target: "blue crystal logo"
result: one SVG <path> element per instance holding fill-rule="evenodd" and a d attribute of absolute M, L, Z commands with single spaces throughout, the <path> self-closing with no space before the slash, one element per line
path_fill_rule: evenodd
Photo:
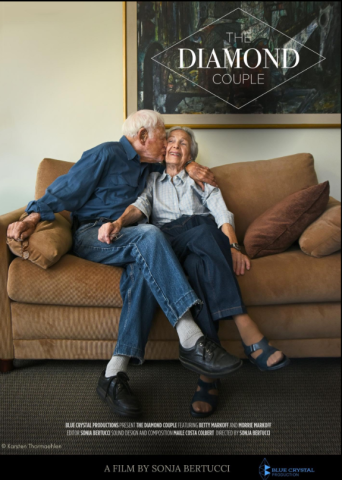
<path fill-rule="evenodd" d="M 271 467 L 265 457 L 264 459 L 260 465 L 259 468 L 259 474 L 263 480 L 267 479 L 271 473 L 270 470 Z"/>

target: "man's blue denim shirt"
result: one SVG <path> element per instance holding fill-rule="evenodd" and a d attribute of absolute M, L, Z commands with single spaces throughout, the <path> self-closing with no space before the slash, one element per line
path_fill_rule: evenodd
<path fill-rule="evenodd" d="M 54 213 L 66 210 L 72 212 L 73 217 L 77 216 L 79 221 L 91 220 L 100 217 L 104 217 L 114 220 L 120 217 L 126 208 L 135 201 L 145 188 L 148 175 L 156 171 L 162 172 L 165 167 L 161 164 L 140 163 L 140 158 L 124 135 L 119 142 L 107 142 L 97 146 L 83 153 L 82 157 L 70 170 L 67 174 L 59 177 L 48 187 L 44 196 L 38 200 L 30 202 L 25 211 L 29 213 L 38 212 L 41 216 L 41 220 L 54 220 Z"/>

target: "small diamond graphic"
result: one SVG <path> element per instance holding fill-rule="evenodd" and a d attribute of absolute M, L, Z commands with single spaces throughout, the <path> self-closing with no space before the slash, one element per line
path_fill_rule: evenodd
<path fill-rule="evenodd" d="M 180 85 L 180 92 L 190 90 L 189 81 L 193 92 L 195 86 L 202 90 L 204 95 L 212 95 L 238 110 L 276 89 L 323 61 L 325 57 L 309 48 L 304 44 L 318 27 L 317 19 L 313 21 L 298 34 L 292 38 L 243 9 L 237 8 L 218 19 L 210 21 L 195 32 L 153 56 L 152 60 L 169 71 L 169 86 L 175 90 L 175 84 Z M 272 45 L 272 32 L 277 32 L 277 40 L 280 45 Z M 301 53 L 305 51 L 309 59 L 301 65 Z M 234 86 L 234 100 L 231 92 Z M 197 89 L 197 95 L 200 96 L 200 90 Z"/>
<path fill-rule="evenodd" d="M 266 458 L 264 458 L 259 467 L 259 474 L 263 480 L 267 479 L 271 472 L 270 473 L 270 468 L 271 468 Z"/>

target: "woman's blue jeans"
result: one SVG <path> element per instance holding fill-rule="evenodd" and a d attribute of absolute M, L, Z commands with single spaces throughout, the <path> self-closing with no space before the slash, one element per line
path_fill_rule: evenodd
<path fill-rule="evenodd" d="M 219 319 L 232 319 L 232 315 L 248 313 L 243 303 L 239 286 L 234 272 L 229 239 L 217 226 L 214 220 L 205 216 L 195 215 L 193 216 L 185 216 L 166 224 L 161 228 L 181 263 L 192 287 L 199 298 L 203 301 L 203 305 L 195 305 L 192 310 L 194 318 L 204 334 L 216 342 L 220 343 L 218 335 Z"/>
<path fill-rule="evenodd" d="M 181 266 L 169 243 L 160 229 L 152 225 L 139 225 L 122 229 L 117 239 L 109 245 L 98 240 L 98 229 L 110 219 L 101 218 L 94 223 L 81 226 L 75 233 L 73 251 L 75 255 L 90 261 L 124 268 L 120 283 L 120 288 L 123 304 L 119 327 L 118 340 L 114 351 L 114 355 L 126 355 L 132 357 L 132 363 L 143 363 L 145 348 L 157 305 L 159 304 L 173 327 L 188 309 L 200 301 L 191 287 Z M 102 282 L 107 282 L 105 277 Z"/>

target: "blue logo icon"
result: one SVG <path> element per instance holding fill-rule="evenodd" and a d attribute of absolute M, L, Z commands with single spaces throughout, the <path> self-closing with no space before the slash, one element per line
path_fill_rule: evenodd
<path fill-rule="evenodd" d="M 263 480 L 267 479 L 271 473 L 270 470 L 271 467 L 265 457 L 264 459 L 260 465 L 259 468 L 259 474 Z"/>

